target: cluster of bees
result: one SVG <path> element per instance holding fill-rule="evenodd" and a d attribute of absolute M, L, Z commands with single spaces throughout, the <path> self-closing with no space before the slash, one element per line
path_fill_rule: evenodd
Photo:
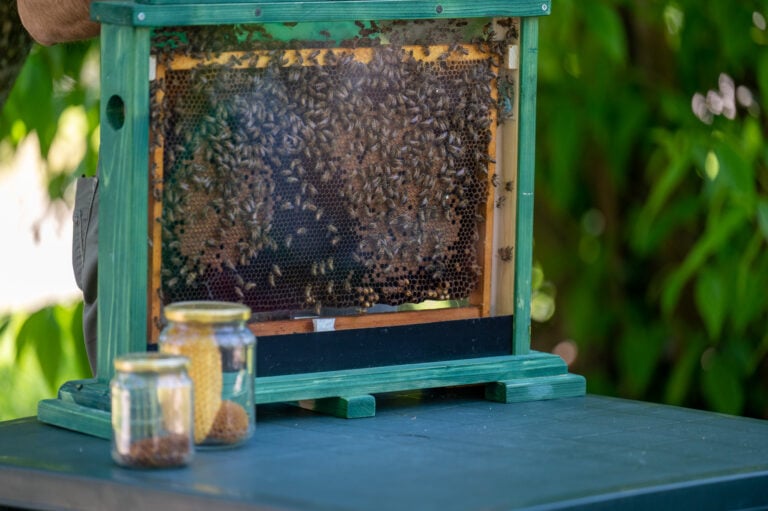
<path fill-rule="evenodd" d="M 158 60 L 169 64 L 164 76 L 153 83 L 151 114 L 154 150 L 162 153 L 162 170 L 154 169 L 153 198 L 163 205 L 155 227 L 162 232 L 161 296 L 164 303 L 192 299 L 243 301 L 256 312 L 295 314 L 310 311 L 319 315 L 337 308 L 366 310 L 374 306 L 466 298 L 475 289 L 482 271 L 478 256 L 494 162 L 488 153 L 498 106 L 491 88 L 497 78 L 500 49 L 488 48 L 492 39 L 485 30 L 483 51 L 492 58 L 469 57 L 459 21 L 428 26 L 429 37 L 447 39 L 414 46 L 394 35 L 408 32 L 399 21 L 387 29 L 359 22 L 359 35 L 340 44 L 329 40 L 330 33 L 318 34 L 318 41 L 297 48 L 264 40 L 265 31 L 255 26 L 248 33 L 260 41 L 247 47 L 228 30 L 200 29 L 182 38 L 157 35 Z M 197 58 L 196 64 L 176 70 L 171 63 L 180 55 Z M 374 36 L 388 31 L 388 45 Z"/>

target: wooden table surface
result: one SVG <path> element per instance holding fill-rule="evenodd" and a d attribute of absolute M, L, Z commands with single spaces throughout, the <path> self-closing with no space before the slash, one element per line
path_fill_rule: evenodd
<path fill-rule="evenodd" d="M 258 509 L 345 510 L 438 510 L 442 511 L 532 509 L 721 509 L 768 508 L 768 422 L 661 405 L 595 396 L 503 405 L 482 400 L 482 388 L 466 388 L 377 397 L 377 416 L 363 419 L 340 419 L 310 412 L 288 405 L 259 406 L 256 435 L 243 447 L 227 450 L 198 450 L 190 467 L 168 470 L 135 470 L 119 468 L 110 460 L 110 442 L 43 424 L 28 418 L 0 423 L 0 504 L 41 509 L 201 510 Z"/>

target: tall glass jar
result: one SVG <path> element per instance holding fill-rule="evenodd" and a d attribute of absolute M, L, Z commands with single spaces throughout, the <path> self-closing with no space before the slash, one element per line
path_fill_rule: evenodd
<path fill-rule="evenodd" d="M 123 466 L 138 468 L 157 468 L 183 466 L 190 462 L 194 453 L 193 434 L 192 383 L 187 374 L 188 360 L 183 357 L 157 353 L 133 353 L 116 358 L 114 362 L 115 374 L 111 382 L 111 418 L 113 430 L 112 455 L 115 462 Z"/>
<path fill-rule="evenodd" d="M 209 446 L 226 446 L 241 443 L 253 434 L 255 422 L 254 391 L 255 337 L 245 324 L 251 315 L 251 309 L 238 303 L 208 301 L 174 302 L 164 308 L 164 316 L 167 322 L 159 337 L 159 348 L 161 352 L 186 356 L 190 361 L 189 373 L 194 385 L 194 437 L 196 445 Z"/>

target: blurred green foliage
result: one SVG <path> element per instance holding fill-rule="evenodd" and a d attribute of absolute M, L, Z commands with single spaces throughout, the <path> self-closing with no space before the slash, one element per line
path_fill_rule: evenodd
<path fill-rule="evenodd" d="M 90 376 L 90 371 L 84 347 L 82 329 L 82 303 L 47 306 L 32 313 L 18 312 L 0 317 L 0 381 L 3 391 L 0 395 L 0 421 L 25 416 L 35 415 L 38 400 L 55 396 L 60 385 L 66 381 Z"/>
<path fill-rule="evenodd" d="M 67 191 L 79 174 L 95 174 L 97 159 L 97 140 L 99 115 L 98 66 L 98 41 L 48 47 L 34 45 L 0 113 L 0 155 L 7 155 L 32 133 L 38 137 L 42 158 L 49 160 L 54 142 L 66 129 L 60 121 L 75 108 L 83 119 L 81 136 L 87 140 L 83 159 L 72 168 L 59 168 L 47 165 L 48 194 L 51 201 L 65 201 L 69 195 Z M 15 311 L 0 317 L 0 383 L 4 391 L 0 396 L 0 421 L 35 414 L 39 399 L 55 396 L 59 386 L 68 380 L 90 377 L 90 371 L 85 353 L 82 329 L 82 303 L 46 306 L 34 312 Z"/>
<path fill-rule="evenodd" d="M 573 0 L 554 1 L 552 15 L 541 21 L 535 233 L 535 254 L 558 289 L 556 316 L 546 325 L 534 325 L 535 346 L 543 350 L 569 338 L 580 348 L 573 370 L 587 376 L 589 391 L 768 418 L 768 152 L 764 103 L 768 103 L 768 2 Z"/>
<path fill-rule="evenodd" d="M 70 43 L 47 47 L 34 45 L 0 113 L 0 141 L 14 148 L 26 137 L 33 132 L 38 138 L 42 157 L 47 160 L 56 137 L 61 131 L 60 120 L 64 112 L 71 107 L 82 109 L 86 121 L 83 136 L 87 141 L 85 154 L 80 164 L 73 168 L 63 169 L 49 169 L 49 195 L 52 200 L 63 200 L 66 190 L 80 174 L 94 175 L 96 171 L 98 144 L 91 142 L 97 137 L 99 119 L 98 40 Z"/>
<path fill-rule="evenodd" d="M 580 352 L 571 370 L 586 375 L 590 391 L 768 418 L 768 153 L 764 104 L 768 102 L 768 35 L 766 23 L 768 0 L 747 3 L 693 0 L 557 0 L 540 27 L 536 218 L 534 314 L 545 323 L 533 323 L 534 349 L 553 349 L 560 341 L 573 340 Z M 79 322 L 80 309 L 57 306 L 0 320 L 0 380 L 13 390 L 0 400 L 0 419 L 33 413 L 36 400 L 51 395 L 62 381 L 87 376 Z M 45 47 L 35 46 L 0 117 L 0 141 L 14 146 L 33 130 L 40 138 L 42 155 L 46 157 L 60 126 L 58 120 L 69 105 L 83 106 L 87 121 L 84 136 L 93 141 L 98 129 L 98 85 L 90 71 L 97 56 L 98 42 Z M 49 173 L 51 200 L 61 200 L 75 175 L 95 173 L 97 144 L 88 144 L 84 159 L 78 167 Z"/>

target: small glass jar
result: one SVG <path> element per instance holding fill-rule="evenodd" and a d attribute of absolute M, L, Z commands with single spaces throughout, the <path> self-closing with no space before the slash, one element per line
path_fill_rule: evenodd
<path fill-rule="evenodd" d="M 111 382 L 111 418 L 113 431 L 112 446 L 112 459 L 120 465 L 135 468 L 160 468 L 184 466 L 191 461 L 194 453 L 192 416 L 193 411 L 192 382 L 187 373 L 188 360 L 184 357 L 155 353 L 132 353 L 116 358 L 114 362 L 115 374 Z"/>
<path fill-rule="evenodd" d="M 224 446 L 237 445 L 252 436 L 255 425 L 254 389 L 255 337 L 245 324 L 252 314 L 250 308 L 238 303 L 207 301 L 176 302 L 166 306 L 163 312 L 167 323 L 160 334 L 159 347 L 161 352 L 184 356 L 190 359 L 189 373 L 194 385 L 194 437 L 196 445 L 207 446 Z"/>

